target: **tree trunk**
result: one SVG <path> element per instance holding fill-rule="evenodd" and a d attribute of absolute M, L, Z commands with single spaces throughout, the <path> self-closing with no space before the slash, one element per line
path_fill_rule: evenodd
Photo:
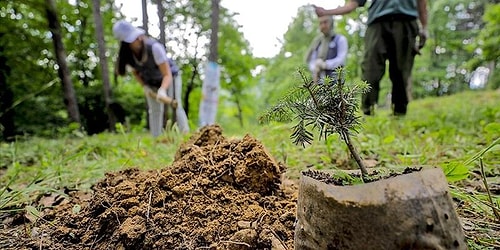
<path fill-rule="evenodd" d="M 146 35 L 149 35 L 148 27 L 149 17 L 148 19 L 147 4 L 147 0 L 142 0 L 142 20 L 143 26 L 142 24 L 144 31 L 145 29 Z"/>
<path fill-rule="evenodd" d="M 243 118 L 243 112 L 242 108 L 240 95 L 238 95 L 235 93 L 232 94 L 235 95 L 235 102 L 237 109 L 237 117 L 240 124 L 240 126 L 242 129 L 244 125 Z"/>
<path fill-rule="evenodd" d="M 218 57 L 218 41 L 219 19 L 219 0 L 212 0 L 211 27 L 210 44 L 208 60 L 205 70 L 205 78 L 202 85 L 202 99 L 200 103 L 199 116 L 199 126 L 203 126 L 215 124 L 215 120 L 217 112 L 218 98 L 220 86 L 220 67 L 217 63 Z"/>
<path fill-rule="evenodd" d="M 45 0 L 45 6 L 46 12 L 49 28 L 51 33 L 55 51 L 56 59 L 58 66 L 58 74 L 61 80 L 63 91 L 64 96 L 64 100 L 70 120 L 77 123 L 81 125 L 79 110 L 74 88 L 70 76 L 70 72 L 66 62 L 66 55 L 62 39 L 60 24 L 56 12 L 56 5 L 54 0 Z"/>
<path fill-rule="evenodd" d="M 488 67 L 489 71 L 486 82 L 486 86 L 493 84 L 492 80 L 495 73 L 496 66 L 496 62 L 495 61 L 490 61 L 487 65 L 487 69 Z M 490 89 L 495 89 L 493 88 L 499 87 L 498 90 L 499 92 L 500 90 L 500 86 L 493 86 L 492 88 L 490 85 Z"/>
<path fill-rule="evenodd" d="M 190 79 L 187 83 L 186 86 L 186 90 L 184 94 L 183 101 L 183 105 L 186 111 L 187 116 L 189 117 L 189 106 L 190 108 L 189 101 L 190 95 L 195 88 L 195 80 L 198 76 L 199 75 L 198 68 L 197 69 L 198 64 L 196 60 L 195 61 L 194 59 L 192 64 L 188 64 L 193 68 Z M 196 58 L 196 54 L 195 52 L 195 57 L 193 58 Z"/>
<path fill-rule="evenodd" d="M 160 43 L 162 43 L 164 46 L 166 43 L 165 24 L 165 19 L 164 21 L 165 15 L 165 11 L 161 0 L 157 0 L 157 6 L 159 22 L 160 35 L 159 39 Z"/>
<path fill-rule="evenodd" d="M 85 4 L 88 2 L 85 0 L 77 0 L 75 5 L 79 13 L 80 13 L 79 18 L 80 23 L 77 35 L 78 34 L 76 44 L 85 44 L 84 41 L 88 39 L 87 29 L 89 22 L 90 17 L 87 14 Z M 89 59 L 88 55 L 87 50 L 83 49 L 78 50 L 76 54 L 76 59 L 74 69 L 83 72 L 87 71 L 87 66 Z M 86 88 L 90 86 L 90 82 L 94 79 L 87 74 L 76 74 L 78 75 L 77 80 Z M 80 111 L 82 111 L 82 104 L 80 104 Z M 85 108 L 85 104 L 83 104 L 83 108 Z M 83 115 L 85 118 L 85 114 L 80 114 Z"/>
<path fill-rule="evenodd" d="M 114 132 L 116 123 L 116 115 L 111 107 L 112 101 L 112 93 L 110 81 L 108 63 L 106 55 L 106 48 L 104 36 L 103 25 L 102 18 L 100 12 L 100 0 L 93 0 L 93 13 L 95 25 L 96 38 L 98 43 L 99 57 L 101 69 L 103 87 L 106 110 L 108 115 L 109 130 Z"/>
<path fill-rule="evenodd" d="M 208 59 L 208 60 L 213 62 L 217 62 L 218 58 L 218 42 L 219 20 L 219 1 L 221 0 L 212 0 L 212 6 L 211 25 L 210 46 L 210 53 Z"/>
<path fill-rule="evenodd" d="M 352 143 L 350 136 L 348 132 L 343 132 L 341 135 L 342 138 L 345 142 L 351 154 L 354 158 L 362 174 L 362 178 L 364 182 L 368 173 L 366 168 L 360 156 L 359 155 L 358 151 L 357 151 Z"/>
<path fill-rule="evenodd" d="M 183 103 L 184 108 L 186 112 L 187 117 L 189 117 L 189 109 L 190 111 L 189 99 L 190 95 L 192 92 L 196 87 L 195 79 L 199 76 L 198 67 L 199 62 L 194 58 L 197 58 L 198 54 L 198 50 L 195 50 L 193 57 L 189 60 L 189 64 L 192 68 L 191 76 L 186 84 L 186 91 L 184 92 Z M 196 32 L 196 37 L 198 37 L 194 45 L 195 49 L 199 44 L 199 38 L 201 35 L 199 31 L 197 34 Z M 184 44 L 186 48 L 188 47 L 187 40 L 183 40 L 186 42 Z"/>
<path fill-rule="evenodd" d="M 13 104 L 13 93 L 9 87 L 7 83 L 7 77 L 10 73 L 10 68 L 7 66 L 6 59 L 3 54 L 4 48 L 1 44 L 0 46 L 0 130 L 2 131 L 2 135 L 0 138 L 0 140 L 12 141 L 15 135 L 14 112 L 11 108 Z M 5 34 L 0 33 L 0 38 Z"/>

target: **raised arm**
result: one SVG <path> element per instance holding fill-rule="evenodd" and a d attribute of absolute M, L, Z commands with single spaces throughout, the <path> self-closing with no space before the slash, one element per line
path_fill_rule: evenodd
<path fill-rule="evenodd" d="M 315 6 L 314 5 L 316 14 L 320 17 L 327 15 L 342 15 L 347 14 L 355 10 L 359 5 L 359 3 L 355 0 L 350 0 L 345 3 L 345 5 L 334 9 L 325 9 L 321 7 Z"/>

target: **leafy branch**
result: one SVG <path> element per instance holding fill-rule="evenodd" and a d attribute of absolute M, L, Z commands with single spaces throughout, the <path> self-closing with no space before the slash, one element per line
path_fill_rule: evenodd
<path fill-rule="evenodd" d="M 367 171 L 357 151 L 352 143 L 351 136 L 358 132 L 361 117 L 358 114 L 359 95 L 369 90 L 369 85 L 364 82 L 346 82 L 345 77 L 345 69 L 339 68 L 337 71 L 337 79 L 326 78 L 323 84 L 318 84 L 313 81 L 303 69 L 298 70 L 302 83 L 295 87 L 280 100 L 277 104 L 266 111 L 260 118 L 260 123 L 266 123 L 270 121 L 287 122 L 297 122 L 290 137 L 296 145 L 302 145 L 311 144 L 314 139 L 314 134 L 310 131 L 315 130 L 319 131 L 319 139 L 325 139 L 332 134 L 337 133 L 346 144 L 350 152 L 356 161 L 362 173 L 363 179 L 367 175 Z"/>

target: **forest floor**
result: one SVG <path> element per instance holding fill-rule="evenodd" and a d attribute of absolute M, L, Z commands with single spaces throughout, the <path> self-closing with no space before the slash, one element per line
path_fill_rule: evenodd
<path fill-rule="evenodd" d="M 107 173 L 105 178 L 93 185 L 91 194 L 69 189 L 64 190 L 65 195 L 51 194 L 39 197 L 37 202 L 45 210 L 25 209 L 23 213 L 1 213 L 0 249 L 286 249 L 293 249 L 294 226 L 298 188 L 296 182 L 284 178 L 285 166 L 275 160 L 258 140 L 247 135 L 240 139 L 226 139 L 219 126 L 210 126 L 202 129 L 179 147 L 172 166 L 158 170 L 129 169 Z M 467 201 L 454 198 L 457 210 L 462 222 L 467 239 L 471 242 L 478 238 L 481 249 L 493 249 L 500 243 L 493 240 L 500 238 L 500 224 L 472 211 Z M 475 189 L 474 182 L 469 182 L 466 188 Z M 480 240 L 487 238 L 493 239 L 490 243 Z"/>

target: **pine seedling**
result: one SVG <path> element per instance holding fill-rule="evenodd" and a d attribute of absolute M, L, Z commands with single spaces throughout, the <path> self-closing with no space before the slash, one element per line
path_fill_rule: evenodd
<path fill-rule="evenodd" d="M 361 171 L 363 180 L 365 180 L 367 171 L 362 160 L 352 142 L 351 137 L 358 133 L 361 117 L 358 112 L 360 95 L 369 90 L 369 85 L 365 82 L 347 82 L 345 78 L 345 69 L 339 68 L 337 71 L 337 79 L 331 79 L 327 77 L 324 82 L 319 84 L 313 81 L 309 74 L 305 73 L 303 69 L 299 69 L 298 73 L 301 83 L 293 88 L 280 101 L 265 112 L 260 118 L 260 123 L 267 123 L 271 121 L 286 122 L 295 122 L 292 131 L 291 138 L 294 144 L 304 146 L 307 144 L 311 144 L 314 139 L 313 130 L 319 131 L 319 140 L 326 139 L 331 135 L 335 133 L 339 134 L 341 139 L 345 142 L 352 156 L 353 156 Z"/>

